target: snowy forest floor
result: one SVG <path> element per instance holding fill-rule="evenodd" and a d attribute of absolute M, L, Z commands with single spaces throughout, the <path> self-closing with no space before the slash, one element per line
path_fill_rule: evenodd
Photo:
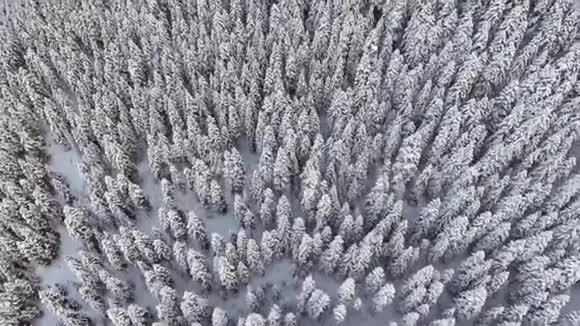
<path fill-rule="evenodd" d="M 84 303 L 78 292 L 79 285 L 64 260 L 67 255 L 76 256 L 81 247 L 79 243 L 71 238 L 63 225 L 58 231 L 61 237 L 61 246 L 58 258 L 49 267 L 39 267 L 36 272 L 41 276 L 42 287 L 57 283 L 65 286 L 72 297 L 79 302 Z M 182 211 L 192 210 L 205 220 L 208 234 L 215 232 L 227 239 L 231 231 L 236 231 L 238 227 L 231 208 L 225 215 L 217 215 L 205 209 L 190 190 L 176 192 L 177 204 Z M 50 155 L 50 167 L 65 177 L 69 183 L 71 191 L 82 204 L 86 198 L 86 194 L 78 166 L 81 157 L 72 149 L 68 150 L 58 145 L 50 145 L 47 150 Z M 251 279 L 250 286 L 262 285 L 267 289 L 276 284 L 281 290 L 282 304 L 292 305 L 300 291 L 299 284 L 293 284 L 293 265 L 289 258 L 274 262 L 267 270 L 263 277 Z M 146 160 L 138 165 L 140 184 L 150 201 L 152 208 L 147 216 L 139 216 L 137 226 L 141 231 L 148 233 L 159 226 L 157 211 L 161 204 L 161 195 L 160 184 L 150 172 Z M 365 326 L 381 326 L 386 321 L 399 319 L 392 305 L 377 315 L 364 306 L 360 312 L 349 315 L 345 322 Z M 116 276 L 123 276 L 125 281 L 134 286 L 136 303 L 153 311 L 157 303 L 146 288 L 137 269 L 133 267 L 126 272 L 116 274 Z M 224 308 L 228 311 L 242 311 L 245 306 L 246 289 L 242 288 L 239 293 L 224 300 L 215 292 L 209 296 L 210 303 Z M 340 282 L 324 274 L 316 272 L 312 274 L 319 288 L 335 298 Z M 175 273 L 174 277 L 179 296 L 183 296 L 183 292 L 193 290 L 191 279 Z M 58 319 L 51 312 L 47 312 L 34 322 L 35 326 L 57 325 Z M 248 167 L 247 176 L 251 175 L 258 158 L 247 150 L 240 152 Z M 87 306 L 82 309 L 95 322 L 95 326 L 109 326 L 110 321 L 95 313 Z M 406 206 L 405 217 L 413 219 L 418 212 L 418 207 Z M 226 198 L 229 209 L 233 206 L 233 197 L 230 193 Z M 321 325 L 305 319 L 300 325 L 310 326 Z M 323 324 L 334 325 L 333 319 L 328 319 Z M 396 287 L 401 285 L 395 282 Z"/>
<path fill-rule="evenodd" d="M 49 267 L 39 267 L 37 271 L 41 278 L 43 286 L 58 283 L 67 287 L 71 296 L 79 302 L 83 302 L 77 290 L 79 286 L 63 259 L 68 255 L 76 256 L 81 247 L 79 243 L 71 238 L 62 225 L 58 230 L 62 241 L 58 258 Z M 205 220 L 208 233 L 218 233 L 227 239 L 231 230 L 235 231 L 238 227 L 231 209 L 224 215 L 217 215 L 205 209 L 190 190 L 176 192 L 177 205 L 184 211 L 192 210 Z M 47 150 L 50 155 L 50 167 L 67 178 L 72 192 L 81 203 L 86 200 L 84 185 L 78 167 L 80 156 L 73 150 L 68 150 L 58 145 L 50 145 Z M 281 289 L 282 304 L 293 304 L 300 290 L 297 284 L 293 284 L 293 266 L 290 260 L 285 259 L 275 262 L 266 271 L 264 277 L 252 279 L 250 286 L 261 285 L 268 289 L 275 284 Z M 147 162 L 143 161 L 138 165 L 140 184 L 151 203 L 152 209 L 147 215 L 138 217 L 137 227 L 147 234 L 160 225 L 156 210 L 162 205 L 160 185 L 149 171 Z M 374 313 L 363 306 L 363 311 L 348 315 L 346 325 L 373 326 L 385 325 L 385 321 L 400 320 L 392 305 L 379 314 Z M 136 303 L 153 311 L 157 303 L 146 288 L 139 271 L 134 267 L 121 274 L 128 283 L 134 286 Z M 242 288 L 239 293 L 224 300 L 216 293 L 212 293 L 209 298 L 211 304 L 222 307 L 229 311 L 244 311 L 246 290 Z M 313 276 L 318 286 L 335 299 L 340 282 L 322 273 L 314 273 Z M 176 273 L 175 278 L 179 297 L 186 291 L 193 290 L 192 283 L 188 278 Z M 571 300 L 561 313 L 577 310 L 580 306 L 580 287 L 575 286 L 572 291 Z M 254 167 L 257 163 L 257 156 L 245 149 L 241 154 L 249 169 L 247 176 L 251 175 Z M 58 319 L 48 311 L 43 316 L 35 321 L 34 326 L 57 325 Z M 108 326 L 111 322 L 85 306 L 84 311 L 95 322 L 95 326 Z M 404 218 L 413 220 L 417 217 L 420 207 L 405 205 Z M 504 294 L 501 290 L 487 305 L 495 305 L 504 301 Z M 437 269 L 456 268 L 461 259 L 456 259 L 448 265 L 441 264 Z M 575 157 L 580 160 L 580 142 L 574 146 Z M 226 198 L 229 209 L 233 207 L 233 198 L 230 193 Z M 309 326 L 319 325 L 309 320 L 304 320 L 303 325 Z M 329 319 L 322 324 L 334 325 L 333 320 Z M 394 282 L 395 287 L 399 288 L 401 282 Z M 431 314 L 440 312 L 434 310 Z"/>

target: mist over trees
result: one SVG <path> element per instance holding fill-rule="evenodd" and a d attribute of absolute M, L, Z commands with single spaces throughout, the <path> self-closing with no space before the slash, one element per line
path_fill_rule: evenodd
<path fill-rule="evenodd" d="M 580 279 L 580 181 L 574 152 L 580 132 L 580 49 L 574 45 L 579 21 L 572 0 L 410 0 L 317 1 L 301 0 L 178 0 L 50 1 L 24 0 L 12 4 L 0 31 L 0 325 L 40 325 L 91 326 L 208 325 L 217 326 L 378 325 L 578 325 L 578 283 Z"/>

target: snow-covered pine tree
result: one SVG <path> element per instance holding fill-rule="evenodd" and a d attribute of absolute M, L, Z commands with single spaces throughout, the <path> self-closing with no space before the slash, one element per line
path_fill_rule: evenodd
<path fill-rule="evenodd" d="M 128 326 L 132 325 L 131 319 L 130 318 L 126 310 L 122 308 L 118 307 L 112 307 L 107 310 L 107 315 L 112 322 L 114 326 Z"/>
<path fill-rule="evenodd" d="M 194 211 L 189 211 L 187 214 L 187 223 L 186 225 L 187 229 L 187 233 L 193 240 L 197 241 L 200 246 L 205 250 L 209 249 L 209 238 L 206 230 L 206 226 L 204 222 L 198 216 Z"/>
<path fill-rule="evenodd" d="M 245 254 L 247 260 L 249 271 L 254 275 L 260 276 L 264 274 L 265 270 L 264 263 L 261 250 L 257 243 L 254 239 L 250 239 L 247 241 L 246 256 Z"/>
<path fill-rule="evenodd" d="M 198 252 L 191 248 L 189 248 L 186 253 L 187 265 L 189 268 L 189 273 L 193 280 L 197 282 L 205 292 L 211 290 L 211 281 L 212 277 L 204 255 Z"/>
<path fill-rule="evenodd" d="M 318 319 L 329 309 L 330 301 L 330 297 L 323 291 L 319 289 L 315 289 L 310 296 L 307 303 L 307 308 L 308 316 L 314 320 Z"/>
<path fill-rule="evenodd" d="M 183 324 L 183 318 L 179 304 L 177 294 L 175 290 L 169 286 L 165 286 L 160 289 L 159 295 L 160 303 L 156 307 L 157 314 L 160 320 L 165 321 L 169 325 L 175 326 Z"/>
<path fill-rule="evenodd" d="M 327 274 L 332 275 L 333 271 L 338 265 L 342 258 L 344 241 L 340 235 L 336 235 L 334 239 L 330 243 L 327 249 L 323 253 L 319 263 L 320 269 Z"/>
<path fill-rule="evenodd" d="M 343 304 L 347 307 L 349 307 L 353 302 L 356 296 L 356 285 L 355 280 L 351 278 L 348 278 L 339 286 L 338 291 L 338 299 L 339 303 Z"/>
<path fill-rule="evenodd" d="M 383 285 L 373 294 L 372 299 L 373 308 L 376 312 L 380 312 L 388 305 L 392 302 L 395 297 L 395 291 L 396 293 L 395 287 L 390 283 L 388 283 Z"/>
<path fill-rule="evenodd" d="M 365 289 L 368 294 L 373 294 L 377 291 L 384 285 L 385 281 L 385 273 L 383 268 L 379 266 L 374 269 L 368 273 L 365 279 Z"/>
<path fill-rule="evenodd" d="M 183 314 L 187 321 L 192 323 L 197 322 L 201 323 L 208 321 L 211 315 L 212 310 L 207 300 L 193 292 L 186 291 L 183 295 L 183 299 L 180 304 L 180 307 Z"/>
<path fill-rule="evenodd" d="M 151 314 L 147 309 L 136 304 L 130 304 L 127 309 L 127 313 L 131 321 L 132 325 L 137 326 L 142 326 L 146 325 L 151 322 L 152 318 Z"/>
<path fill-rule="evenodd" d="M 219 307 L 214 307 L 211 317 L 211 322 L 212 326 L 227 326 L 229 322 L 229 317 L 226 311 Z"/>

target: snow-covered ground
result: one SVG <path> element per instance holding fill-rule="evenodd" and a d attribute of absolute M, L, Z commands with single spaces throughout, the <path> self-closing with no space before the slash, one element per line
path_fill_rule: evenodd
<path fill-rule="evenodd" d="M 69 294 L 80 303 L 84 303 L 78 293 L 74 275 L 70 271 L 64 261 L 64 256 L 77 256 L 78 251 L 82 249 L 81 244 L 70 237 L 62 225 L 58 230 L 61 235 L 62 243 L 58 258 L 49 267 L 38 267 L 37 272 L 41 277 L 42 287 L 57 283 L 67 287 Z M 218 233 L 227 239 L 231 231 L 239 228 L 233 216 L 233 209 L 229 209 L 225 215 L 218 215 L 205 209 L 190 190 L 176 191 L 175 196 L 179 209 L 185 212 L 192 210 L 205 221 L 208 233 Z M 48 151 L 50 155 L 50 168 L 64 176 L 68 182 L 72 192 L 82 203 L 86 195 L 82 178 L 79 171 L 80 155 L 73 150 L 68 150 L 61 145 L 49 145 Z M 150 172 L 147 161 L 142 161 L 138 165 L 140 184 L 151 203 L 152 209 L 149 213 L 139 216 L 136 227 L 142 231 L 148 233 L 159 226 L 157 211 L 161 204 L 161 195 L 160 184 Z M 251 279 L 251 286 L 278 284 L 283 291 L 282 298 L 290 301 L 295 298 L 299 290 L 291 285 L 293 267 L 289 260 L 282 260 L 274 263 L 263 277 Z M 134 286 L 135 294 L 135 303 L 154 311 L 157 303 L 147 289 L 137 268 L 131 266 L 126 272 L 114 274 Z M 246 288 L 242 288 L 237 295 L 230 295 L 225 301 L 216 293 L 212 293 L 208 298 L 212 305 L 220 306 L 229 311 L 242 311 L 245 306 Z M 180 297 L 186 291 L 197 290 L 190 279 L 175 272 L 176 288 Z M 58 321 L 54 315 L 48 312 L 34 322 L 34 326 L 57 325 Z M 109 325 L 110 322 L 86 306 L 83 306 L 83 311 L 96 322 L 96 326 Z M 249 175 L 257 162 L 257 157 L 245 150 L 243 156 L 249 167 Z M 338 285 L 320 276 L 321 286 L 325 281 L 329 290 L 335 292 Z M 233 197 L 229 194 L 226 198 L 229 208 L 233 207 Z"/>
<path fill-rule="evenodd" d="M 83 303 L 78 293 L 75 278 L 66 265 L 63 258 L 69 255 L 76 256 L 82 247 L 78 242 L 70 238 L 65 228 L 61 226 L 59 230 L 62 241 L 59 258 L 47 267 L 39 267 L 37 271 L 41 277 L 43 287 L 57 282 L 67 287 L 71 296 L 79 302 Z M 190 190 L 176 191 L 175 196 L 179 208 L 185 212 L 192 210 L 205 221 L 208 233 L 217 232 L 227 240 L 231 230 L 237 230 L 239 227 L 233 216 L 233 199 L 231 195 L 226 196 L 229 208 L 226 214 L 218 215 L 205 209 Z M 292 284 L 294 267 L 290 260 L 284 259 L 275 262 L 268 268 L 264 276 L 252 279 L 250 285 L 254 287 L 261 286 L 266 288 L 275 284 L 281 289 L 280 305 L 293 304 L 300 290 L 300 284 Z M 51 144 L 49 148 L 51 168 L 66 178 L 74 195 L 81 200 L 86 196 L 82 179 L 79 171 L 80 155 L 73 150 L 68 150 L 61 146 Z M 145 191 L 153 209 L 147 214 L 138 217 L 137 228 L 149 234 L 154 228 L 160 228 L 156 210 L 161 206 L 161 195 L 160 184 L 150 172 L 147 161 L 141 161 L 138 166 L 140 185 Z M 134 286 L 136 303 L 153 311 L 157 303 L 147 289 L 137 268 L 131 267 L 126 272 L 114 274 Z M 208 298 L 212 305 L 219 306 L 230 312 L 235 311 L 243 312 L 245 308 L 245 298 L 247 290 L 244 286 L 236 295 L 229 295 L 226 301 L 216 293 L 211 293 Z M 372 315 L 367 311 L 349 314 L 347 322 L 368 326 L 376 326 L 383 325 L 385 320 L 391 320 L 395 314 L 392 307 L 378 315 Z M 328 276 L 321 273 L 313 273 L 318 288 L 323 290 L 336 300 L 339 282 Z M 174 273 L 178 296 L 182 296 L 185 291 L 197 291 L 190 278 Z M 246 175 L 250 176 L 259 158 L 246 149 L 241 151 L 248 170 Z M 110 322 L 88 307 L 83 305 L 83 311 L 96 322 L 96 326 L 109 325 Z M 34 326 L 57 325 L 57 320 L 52 313 L 46 313 L 43 317 L 35 321 Z M 416 215 L 418 207 L 405 206 L 405 214 Z M 315 325 L 315 323 L 304 319 L 305 325 Z M 332 324 L 332 319 L 324 323 Z"/>
<path fill-rule="evenodd" d="M 49 266 L 38 266 L 36 271 L 41 280 L 41 286 L 51 285 L 57 283 L 64 285 L 69 289 L 69 294 L 78 301 L 82 303 L 74 284 L 75 278 L 65 262 L 64 258 L 70 255 L 75 257 L 82 246 L 76 240 L 72 239 L 63 225 L 59 225 L 57 230 L 60 235 L 61 243 L 58 258 Z M 78 198 L 80 198 L 83 190 L 83 182 L 78 169 L 78 165 L 80 161 L 80 155 L 74 151 L 65 149 L 62 145 L 50 144 L 47 149 L 50 159 L 49 163 L 50 168 L 64 176 L 68 182 L 72 193 Z M 58 319 L 52 313 L 45 311 L 43 317 L 36 320 L 34 324 L 38 326 L 53 325 L 57 325 Z M 87 307 L 87 312 L 92 313 Z"/>

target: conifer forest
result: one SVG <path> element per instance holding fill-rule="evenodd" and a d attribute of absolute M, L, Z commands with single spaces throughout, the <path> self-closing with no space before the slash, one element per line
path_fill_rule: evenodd
<path fill-rule="evenodd" d="M 395 326 L 580 325 L 580 170 L 576 163 L 580 150 L 580 45 L 576 44 L 579 21 L 573 0 L 18 0 L 8 6 L 0 24 L 0 326 Z"/>

